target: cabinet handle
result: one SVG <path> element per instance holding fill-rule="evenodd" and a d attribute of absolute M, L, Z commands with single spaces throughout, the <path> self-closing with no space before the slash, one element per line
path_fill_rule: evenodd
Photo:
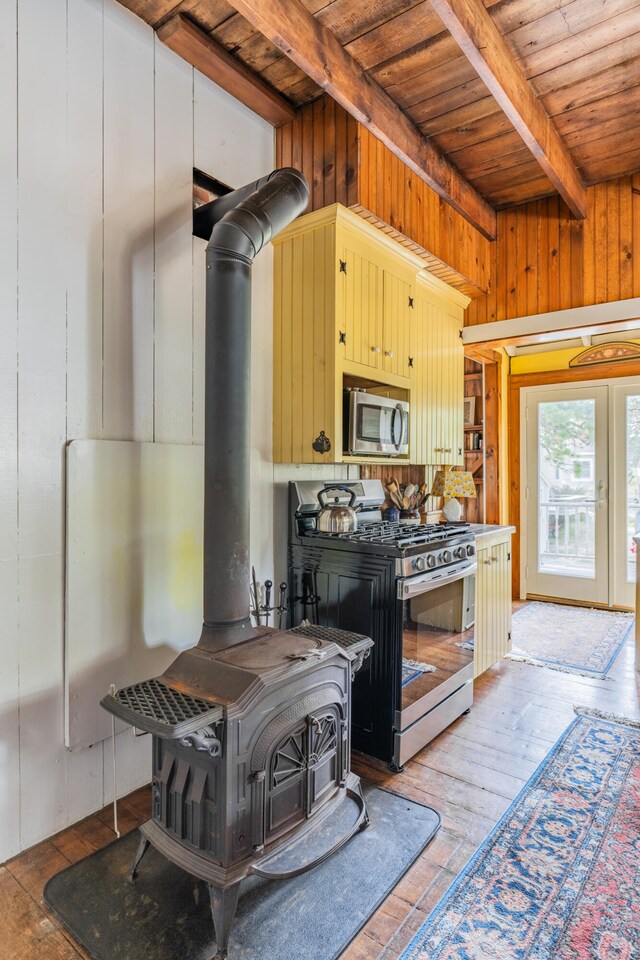
<path fill-rule="evenodd" d="M 450 453 L 452 448 L 446 448 L 445 447 L 444 452 L 446 452 Z"/>
<path fill-rule="evenodd" d="M 371 348 L 372 352 L 376 353 L 380 353 L 381 350 L 380 346 L 372 346 Z"/>
<path fill-rule="evenodd" d="M 496 556 L 492 556 L 494 557 L 490 557 L 483 561 L 486 565 L 491 565 L 498 562 L 498 557 Z"/>
<path fill-rule="evenodd" d="M 392 358 L 393 356 L 393 351 L 385 351 L 385 356 Z"/>
<path fill-rule="evenodd" d="M 434 450 L 436 453 L 443 452 L 443 448 L 439 447 L 435 447 Z"/>

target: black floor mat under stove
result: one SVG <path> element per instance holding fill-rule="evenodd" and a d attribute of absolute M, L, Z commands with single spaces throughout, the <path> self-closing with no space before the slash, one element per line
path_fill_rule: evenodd
<path fill-rule="evenodd" d="M 439 815 L 431 809 L 369 785 L 363 785 L 372 826 L 353 837 L 337 854 L 308 873 L 285 882 L 252 878 L 242 882 L 237 914 L 230 939 L 228 960 L 335 960 L 429 842 L 440 825 Z M 192 878 L 152 849 L 146 854 L 134 884 L 128 880 L 128 872 L 139 841 L 137 830 L 51 878 L 45 889 L 45 901 L 95 960 L 210 960 L 215 954 L 215 941 L 206 884 Z"/>

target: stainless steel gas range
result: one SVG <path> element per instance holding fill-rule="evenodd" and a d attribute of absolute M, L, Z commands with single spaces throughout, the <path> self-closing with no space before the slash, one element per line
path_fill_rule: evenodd
<path fill-rule="evenodd" d="M 375 479 L 343 482 L 299 481 L 289 484 L 289 574 L 293 623 L 306 619 L 323 626 L 335 627 L 368 635 L 374 640 L 373 652 L 355 680 L 353 691 L 352 740 L 354 748 L 388 762 L 393 770 L 400 770 L 405 762 L 473 704 L 473 631 L 476 563 L 474 538 L 467 524 L 406 525 L 384 522 L 380 510 L 385 498 L 381 482 Z M 318 531 L 317 520 L 321 507 L 317 494 L 328 490 L 330 498 L 346 505 L 354 492 L 358 523 L 356 531 L 336 534 Z"/>

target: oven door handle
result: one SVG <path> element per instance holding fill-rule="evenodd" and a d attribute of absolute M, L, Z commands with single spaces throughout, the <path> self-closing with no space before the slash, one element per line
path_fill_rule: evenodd
<path fill-rule="evenodd" d="M 474 561 L 473 563 L 459 567 L 446 576 L 435 578 L 430 574 L 426 574 L 425 576 L 402 580 L 398 581 L 397 592 L 398 599 L 403 600 L 411 599 L 416 596 L 476 573 L 477 569 L 477 565 Z"/>

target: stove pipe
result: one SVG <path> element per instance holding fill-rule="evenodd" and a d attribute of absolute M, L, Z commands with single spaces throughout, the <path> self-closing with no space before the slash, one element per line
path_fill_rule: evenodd
<path fill-rule="evenodd" d="M 309 193 L 305 177 L 295 169 L 280 169 L 201 208 L 196 214 L 199 236 L 212 225 L 206 256 L 205 442 L 204 523 L 204 628 L 198 646 L 215 652 L 250 638 L 253 634 L 249 612 L 250 559 L 249 554 L 250 472 L 250 398 L 251 262 L 263 246 L 307 207 Z"/>

